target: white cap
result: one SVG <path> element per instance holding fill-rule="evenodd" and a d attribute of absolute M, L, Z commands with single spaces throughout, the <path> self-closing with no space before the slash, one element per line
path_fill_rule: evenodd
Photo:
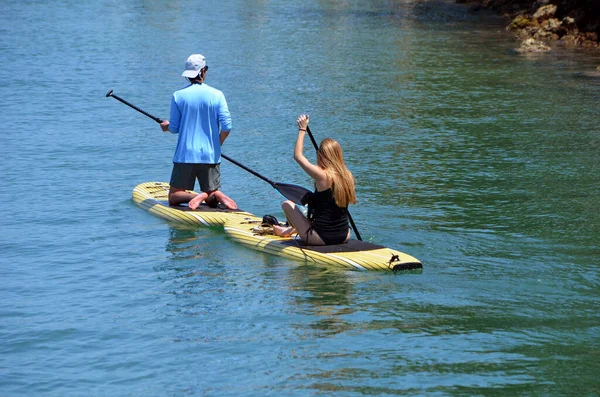
<path fill-rule="evenodd" d="M 192 54 L 187 58 L 185 65 L 185 69 L 181 76 L 192 78 L 197 77 L 201 69 L 203 69 L 206 65 L 206 60 L 204 56 L 200 54 Z"/>

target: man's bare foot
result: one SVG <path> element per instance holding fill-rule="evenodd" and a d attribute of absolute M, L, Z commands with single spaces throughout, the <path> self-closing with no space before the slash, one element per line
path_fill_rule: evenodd
<path fill-rule="evenodd" d="M 292 234 L 296 232 L 294 227 L 290 226 L 285 226 L 273 225 L 273 231 L 275 235 L 282 237 L 288 237 L 292 235 Z"/>
<path fill-rule="evenodd" d="M 229 209 L 234 209 L 232 210 L 238 209 L 237 205 L 234 200 L 233 200 L 220 191 L 215 191 L 214 194 L 215 198 Z"/>
<path fill-rule="evenodd" d="M 200 205 L 208 196 L 206 193 L 201 193 L 196 196 L 191 200 L 189 201 L 188 206 L 189 208 L 193 210 L 197 209 Z"/>

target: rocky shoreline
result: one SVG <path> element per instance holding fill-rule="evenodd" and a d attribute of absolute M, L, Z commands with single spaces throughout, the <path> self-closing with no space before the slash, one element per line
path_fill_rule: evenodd
<path fill-rule="evenodd" d="M 521 43 L 516 52 L 546 52 L 559 45 L 563 46 L 588 48 L 600 50 L 600 0 L 460 0 L 456 0 L 456 3 L 471 4 L 471 11 L 475 12 L 482 9 L 490 9 L 505 16 L 510 22 L 506 29 L 514 32 L 516 37 Z"/>

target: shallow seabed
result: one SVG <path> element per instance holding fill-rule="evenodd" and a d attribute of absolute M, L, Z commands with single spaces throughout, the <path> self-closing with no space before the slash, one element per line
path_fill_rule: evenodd
<path fill-rule="evenodd" d="M 467 7 L 447 1 L 178 1 L 113 1 L 79 2 L 66 0 L 28 5 L 6 4 L 0 16 L 0 89 L 5 128 L 0 147 L 2 232 L 0 236 L 0 396 L 303 396 L 307 395 L 558 396 L 600 396 L 600 275 L 600 155 L 600 80 L 586 73 L 600 64 L 598 53 L 567 49 L 529 57 L 511 51 L 517 44 L 504 29 L 505 21 L 491 15 L 467 13 Z M 309 181 L 292 159 L 297 114 L 308 112 L 317 141 L 329 135 L 342 143 L 348 165 L 357 178 L 359 203 L 350 210 L 364 239 L 405 251 L 425 263 L 422 271 L 392 274 L 350 271 L 305 264 L 249 250 L 227 239 L 222 230 L 181 227 L 148 214 L 133 204 L 130 191 L 141 181 L 168 181 L 176 137 L 161 132 L 155 122 L 105 96 L 108 89 L 153 114 L 167 119 L 171 93 L 185 84 L 180 75 L 187 55 L 202 51 L 210 66 L 207 82 L 225 92 L 235 124 L 223 152 L 275 181 L 309 186 Z M 222 163 L 223 190 L 248 212 L 282 217 L 279 194 L 266 183 L 230 163 Z"/>

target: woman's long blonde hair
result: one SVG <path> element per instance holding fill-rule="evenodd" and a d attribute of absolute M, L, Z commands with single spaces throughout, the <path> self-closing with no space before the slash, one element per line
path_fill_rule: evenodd
<path fill-rule="evenodd" d="M 317 152 L 317 163 L 326 173 L 332 182 L 332 191 L 336 204 L 340 207 L 344 208 L 356 203 L 355 184 L 354 178 L 352 174 L 346 167 L 343 157 L 342 148 L 338 142 L 329 138 L 325 138 L 321 143 Z"/>

